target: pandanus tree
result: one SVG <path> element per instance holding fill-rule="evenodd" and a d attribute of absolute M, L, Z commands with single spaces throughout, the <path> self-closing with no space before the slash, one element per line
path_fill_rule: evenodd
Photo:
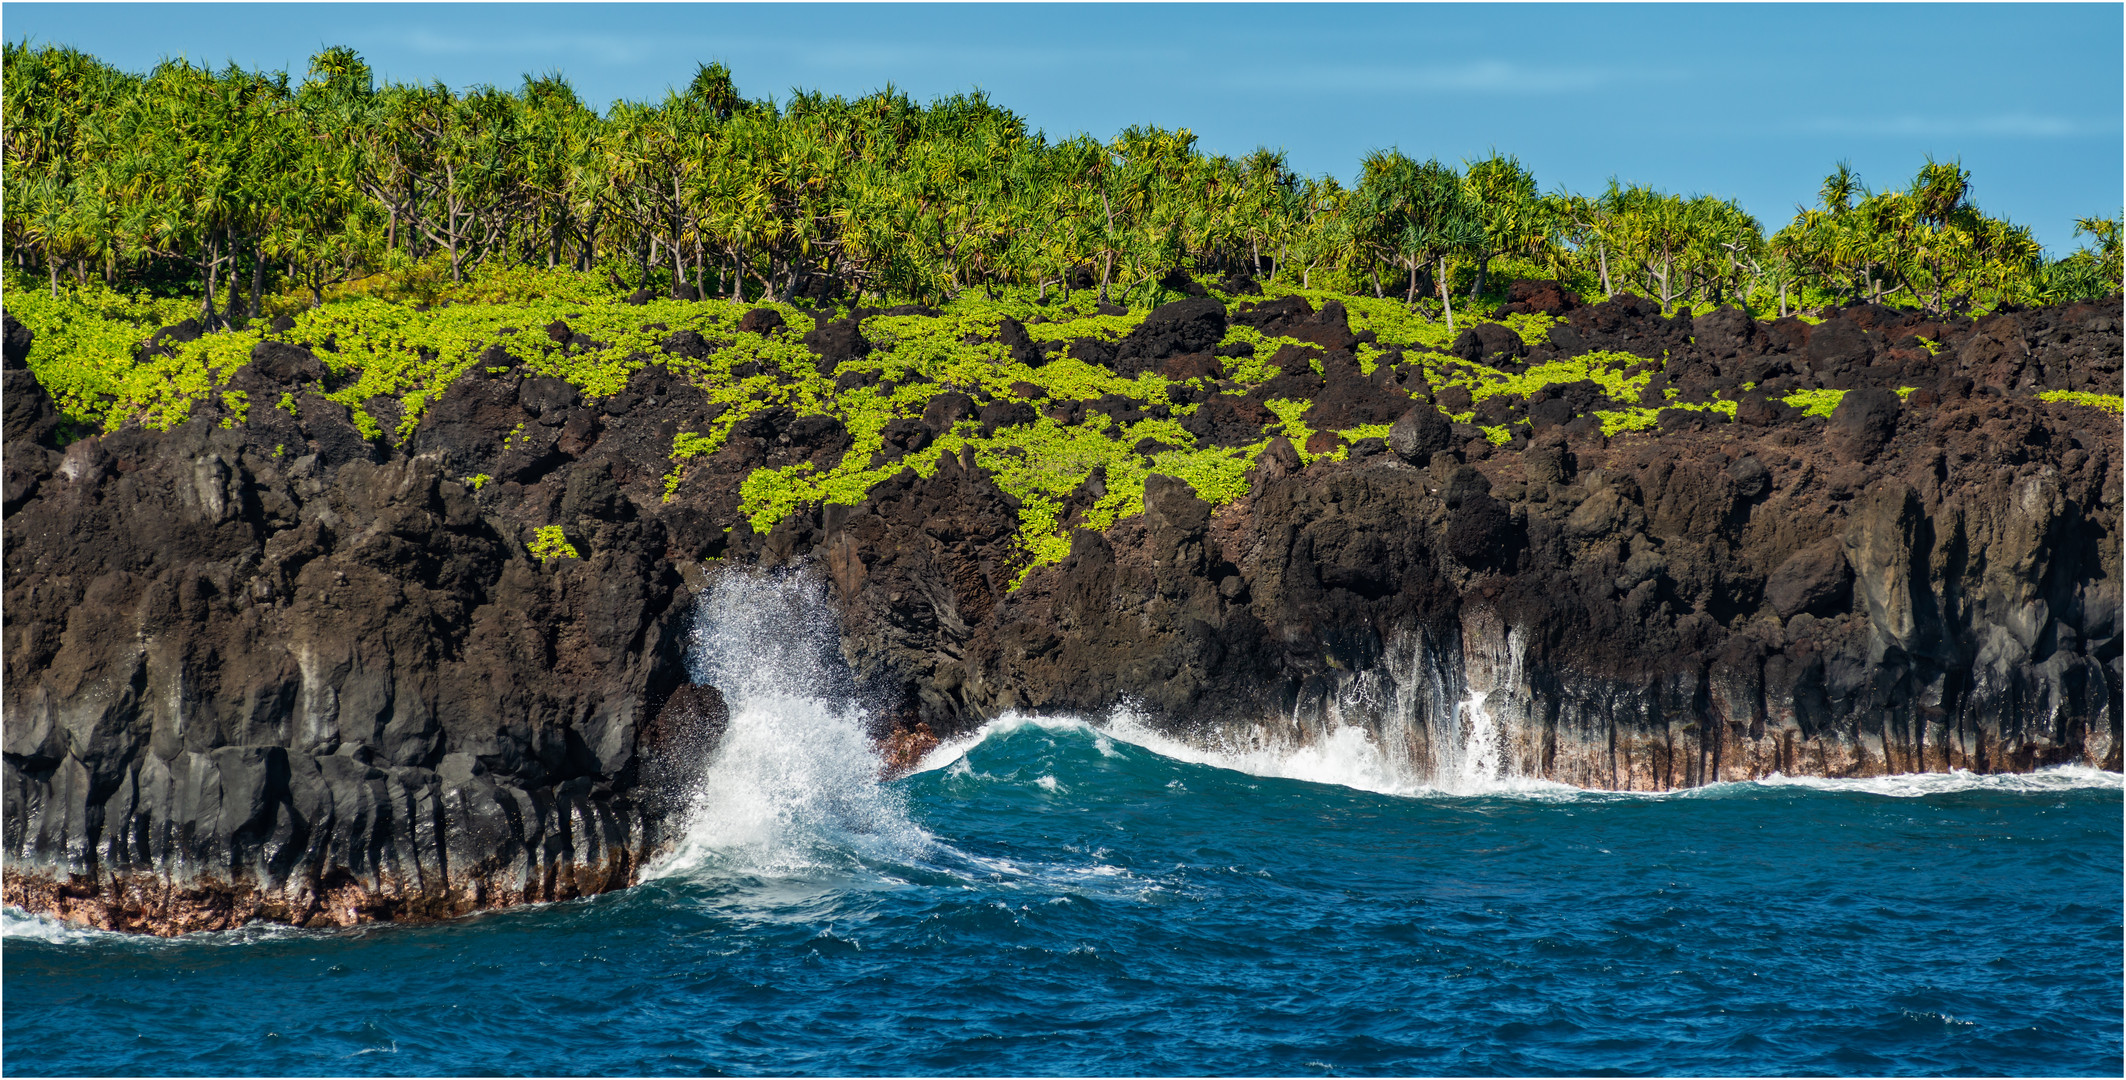
<path fill-rule="evenodd" d="M 798 92 L 784 106 L 743 98 L 724 67 L 708 63 L 661 101 L 590 110 L 558 75 L 527 76 L 515 90 L 378 83 L 352 49 L 324 49 L 293 93 L 282 75 L 170 63 L 134 77 L 69 49 L 7 45 L 1 79 L 5 255 L 54 292 L 89 275 L 195 276 L 205 321 L 257 314 L 268 280 L 322 303 L 331 285 L 431 258 L 457 280 L 488 260 L 599 270 L 626 288 L 666 279 L 735 298 L 814 297 L 852 288 L 860 296 L 942 299 L 970 289 L 1075 289 L 1090 276 L 1104 301 L 1157 302 L 1169 271 L 1272 273 L 1299 286 L 1388 290 L 1381 275 L 1400 276 L 1406 304 L 1434 295 L 1451 321 L 1455 273 L 1475 298 L 1501 273 L 1545 273 L 1606 294 L 1627 286 L 1682 303 L 1794 290 L 1944 309 L 1970 297 L 2082 296 L 2118 283 L 2116 225 L 2089 252 L 2046 263 L 2026 230 L 1976 211 L 1961 167 L 1930 163 L 1908 187 L 1874 194 L 1845 166 L 1769 245 L 1757 223 L 1730 202 L 1613 184 L 1599 195 L 1539 194 L 1527 168 L 1498 152 L 1456 170 L 1387 153 L 1368 158 L 1356 187 L 1294 173 L 1279 153 L 1207 154 L 1189 131 L 1131 127 L 1109 142 L 1083 135 L 1051 141 L 976 92 L 919 104 L 891 88 L 857 99 Z"/>
<path fill-rule="evenodd" d="M 1482 214 L 1455 170 L 1432 159 L 1420 164 L 1395 151 L 1370 154 L 1352 204 L 1355 240 L 1372 261 L 1395 263 L 1407 274 L 1406 302 L 1415 307 L 1421 275 L 1430 271 L 1448 328 L 1453 326 L 1450 259 L 1481 254 L 1486 241 Z"/>
<path fill-rule="evenodd" d="M 100 64 L 83 52 L 62 48 L 37 48 L 11 42 L 5 46 L 5 77 L 0 79 L 6 122 L 0 134 L 4 152 L 5 243 L 19 266 L 34 253 L 43 262 L 54 296 L 62 269 L 81 274 L 92 259 L 109 268 L 127 252 L 122 203 L 113 189 L 114 175 L 89 149 L 99 138 L 98 125 L 108 122 L 114 104 L 133 94 L 139 81 Z"/>
<path fill-rule="evenodd" d="M 112 172 L 111 189 L 129 203 L 128 224 L 143 250 L 191 262 L 202 278 L 201 321 L 212 327 L 228 320 L 215 306 L 225 267 L 233 271 L 248 248 L 254 262 L 254 281 L 259 277 L 258 244 L 270 225 L 275 191 L 298 146 L 285 81 L 231 67 L 220 76 L 180 61 L 161 64 L 100 130 L 106 143 L 95 156 Z M 240 302 L 232 281 L 228 308 L 232 313 Z"/>
<path fill-rule="evenodd" d="M 588 269 L 586 224 L 595 189 L 584 180 L 598 169 L 594 155 L 600 119 L 584 106 L 564 80 L 553 74 L 527 77 L 517 95 L 516 145 L 521 158 L 522 233 L 517 252 L 525 261 L 543 261 L 549 267 L 565 265 Z"/>
<path fill-rule="evenodd" d="M 1791 262 L 1803 275 L 1851 299 L 1881 302 L 1903 295 L 1929 311 L 1940 312 L 1959 299 L 1983 292 L 2001 298 L 2030 292 L 2043 277 L 2041 252 L 2027 229 L 1981 213 L 1970 198 L 1970 174 L 1959 165 L 1929 159 L 1905 188 L 1872 193 L 1844 162 L 1822 184 L 1818 207 L 1797 209 L 1796 218 L 1771 240 L 1770 248 Z"/>
<path fill-rule="evenodd" d="M 2105 218 L 2094 216 L 2077 219 L 2075 234 L 2089 236 L 2094 244 L 2086 253 L 2098 264 L 2097 280 L 2116 294 L 2122 287 L 2122 273 L 2126 273 L 2126 260 L 2122 260 L 2121 221 L 2126 216 L 2124 212 L 2118 217 Z"/>
<path fill-rule="evenodd" d="M 1528 256 L 1538 255 L 1553 231 L 1534 176 L 1513 155 L 1502 155 L 1494 150 L 1488 157 L 1467 163 L 1463 181 L 1482 232 L 1476 252 L 1476 275 L 1469 294 L 1473 302 L 1485 291 L 1492 261 L 1501 255 Z"/>
<path fill-rule="evenodd" d="M 1559 189 L 1544 199 L 1545 217 L 1554 227 L 1551 267 L 1554 273 L 1591 272 L 1605 298 L 1613 297 L 1615 290 L 1611 261 L 1619 233 L 1619 214 L 1624 192 L 1613 176 L 1602 194 L 1590 196 Z"/>
<path fill-rule="evenodd" d="M 1629 185 L 1621 192 L 1613 235 L 1620 256 L 1633 268 L 1635 279 L 1657 298 L 1664 315 L 1670 311 L 1677 299 L 1687 291 L 1697 224 L 1693 209 L 1685 200 L 1639 185 Z"/>

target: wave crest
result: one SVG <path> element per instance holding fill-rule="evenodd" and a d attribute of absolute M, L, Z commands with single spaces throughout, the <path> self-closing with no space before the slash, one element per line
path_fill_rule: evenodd
<path fill-rule="evenodd" d="M 968 755 L 986 742 L 1001 740 L 1030 727 L 1054 733 L 1081 732 L 1101 754 L 1110 754 L 1108 740 L 1126 743 L 1173 762 L 1209 767 L 1258 777 L 1316 783 L 1393 796 L 1425 798 L 1507 797 L 1549 801 L 1708 797 L 1758 790 L 1801 790 L 1908 798 L 1976 791 L 2035 793 L 2081 790 L 2126 790 L 2126 775 L 2078 765 L 2059 766 L 2031 773 L 1979 774 L 1967 771 L 1844 778 L 1773 775 L 1764 778 L 1655 792 L 1586 789 L 1547 780 L 1493 775 L 1483 770 L 1459 770 L 1439 783 L 1418 780 L 1365 728 L 1338 726 L 1311 742 L 1286 741 L 1257 734 L 1244 738 L 1228 735 L 1195 742 L 1152 727 L 1140 712 L 1120 707 L 1099 720 L 1008 713 L 970 733 L 941 743 L 921 760 L 912 773 L 962 768 Z"/>

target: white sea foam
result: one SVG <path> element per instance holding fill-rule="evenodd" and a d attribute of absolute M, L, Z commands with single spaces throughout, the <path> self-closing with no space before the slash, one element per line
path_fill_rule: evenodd
<path fill-rule="evenodd" d="M 1464 771 L 1441 779 L 1421 779 L 1411 765 L 1366 728 L 1339 725 L 1309 741 L 1287 740 L 1260 731 L 1241 738 L 1189 739 L 1157 729 L 1135 710 L 1121 706 L 1097 722 L 1071 717 L 1029 716 L 1010 712 L 970 733 L 941 743 L 918 762 L 915 773 L 944 769 L 957 773 L 969 770 L 965 757 L 983 742 L 1031 727 L 1058 733 L 1081 732 L 1099 753 L 1112 756 L 1111 740 L 1122 742 L 1174 761 L 1213 767 L 1260 777 L 1305 781 L 1391 795 L 1439 795 L 1555 792 L 1576 792 L 1580 789 L 1546 781 L 1494 776 L 1495 761 L 1482 758 Z"/>
<path fill-rule="evenodd" d="M 910 818 L 901 791 L 880 782 L 881 762 L 867 733 L 867 717 L 834 650 L 834 617 L 817 583 L 799 576 L 772 578 L 732 573 L 713 585 L 698 601 L 690 658 L 694 678 L 721 690 L 729 711 L 729 724 L 693 795 L 683 842 L 646 875 L 657 878 L 705 866 L 774 874 L 848 863 L 850 859 L 911 862 L 932 850 L 937 842 Z"/>
<path fill-rule="evenodd" d="M 34 941 L 49 944 L 76 944 L 101 940 L 124 940 L 130 935 L 80 926 L 47 916 L 31 914 L 14 906 L 0 907 L 0 939 L 11 941 Z"/>
<path fill-rule="evenodd" d="M 689 660 L 695 680 L 720 688 L 729 710 L 729 724 L 693 795 L 683 842 L 645 876 L 662 877 L 705 870 L 789 877 L 878 865 L 925 865 L 997 879 L 1024 877 L 1030 869 L 958 853 L 912 820 L 901 787 L 884 782 L 864 710 L 836 648 L 834 617 L 819 583 L 804 576 L 769 577 L 728 573 L 699 598 Z M 914 771 L 944 770 L 954 779 L 994 780 L 973 769 L 966 758 L 980 743 L 1029 727 L 1083 735 L 1102 756 L 1123 742 L 1172 760 L 1249 774 L 1411 797 L 1511 796 L 1545 801 L 1711 795 L 1749 785 L 1726 784 L 1669 793 L 1596 792 L 1507 773 L 1501 732 L 1479 691 L 1455 701 L 1419 646 L 1409 646 L 1386 724 L 1345 723 L 1334 710 L 1318 721 L 1289 725 L 1289 736 L 1264 729 L 1222 739 L 1191 739 L 1155 728 L 1142 714 L 1125 706 L 1098 720 L 1007 714 L 929 751 Z M 2119 774 L 2068 768 L 2021 776 L 1931 775 L 1849 780 L 1773 777 L 1754 784 L 1906 796 L 1975 789 L 2031 791 L 2120 786 Z M 1052 774 L 1025 780 L 1053 793 L 1068 793 Z M 1435 687 L 1423 702 L 1410 687 Z M 1509 674 L 1517 655 L 1500 660 Z"/>
<path fill-rule="evenodd" d="M 67 922 L 51 916 L 31 913 L 16 907 L 0 907 L 0 939 L 65 945 L 118 944 L 134 947 L 206 946 L 245 945 L 272 941 L 348 933 L 338 928 L 321 930 L 299 928 L 285 924 L 259 921 L 224 930 L 201 930 L 170 937 L 105 930 Z"/>
<path fill-rule="evenodd" d="M 1489 720 L 1479 698 L 1463 703 L 1464 731 L 1477 746 L 1448 756 L 1454 770 L 1441 777 L 1420 778 L 1366 729 L 1343 725 L 1308 743 L 1252 734 L 1243 746 L 1233 739 L 1192 740 L 1156 729 L 1137 711 L 1120 707 L 1096 723 L 1074 717 L 1035 717 L 1010 713 L 931 750 L 915 771 L 946 770 L 952 774 L 975 775 L 965 757 L 985 741 L 1028 728 L 1085 734 L 1103 754 L 1112 754 L 1105 740 L 1124 742 L 1170 760 L 1263 777 L 1327 784 L 1382 794 L 1413 797 L 1505 796 L 1546 801 L 1573 801 L 1717 796 L 1755 788 L 1790 788 L 1899 797 L 1915 797 L 1967 791 L 2040 792 L 2093 789 L 2126 790 L 2126 775 L 2082 766 L 2062 766 L 2024 774 L 1977 774 L 1966 771 L 1859 778 L 1790 777 L 1781 775 L 1661 792 L 1624 792 L 1585 789 L 1544 779 L 1501 775 Z"/>
<path fill-rule="evenodd" d="M 1831 791 L 1857 792 L 1890 797 L 1906 798 L 1972 791 L 2035 793 L 2077 790 L 2126 790 L 2126 775 L 2078 765 L 2066 765 L 2025 773 L 1981 774 L 1960 770 L 1942 773 L 1899 774 L 1877 777 L 1851 778 L 1790 777 L 1778 774 L 1751 783 L 1767 787 L 1787 787 Z"/>

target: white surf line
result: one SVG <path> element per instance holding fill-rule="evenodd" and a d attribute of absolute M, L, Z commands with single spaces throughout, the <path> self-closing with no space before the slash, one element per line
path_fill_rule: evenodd
<path fill-rule="evenodd" d="M 967 734 L 943 741 L 926 754 L 909 775 L 950 768 L 990 738 L 1003 736 L 1030 726 L 1053 732 L 1081 731 L 1098 739 L 1111 738 L 1176 762 L 1207 766 L 1254 776 L 1328 784 L 1374 793 L 1419 798 L 1502 796 L 1548 800 L 1702 797 L 1753 787 L 1846 791 L 1900 798 L 1979 790 L 2009 791 L 2126 790 L 2126 775 L 2073 764 L 2028 773 L 1978 774 L 1965 771 L 1845 778 L 1773 776 L 1662 791 L 1622 791 L 1584 788 L 1539 778 L 1489 776 L 1488 768 L 1462 769 L 1444 785 L 1398 776 L 1364 730 L 1339 726 L 1321 743 L 1295 746 L 1267 742 L 1246 748 L 1207 746 L 1179 739 L 1150 728 L 1135 711 L 1120 707 L 1099 724 L 1076 717 L 1044 717 L 1008 713 Z"/>

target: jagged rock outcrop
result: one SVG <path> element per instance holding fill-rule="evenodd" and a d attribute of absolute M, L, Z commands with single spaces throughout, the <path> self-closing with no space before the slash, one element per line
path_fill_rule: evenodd
<path fill-rule="evenodd" d="M 1793 335 L 1724 310 L 1691 324 L 1625 298 L 1592 307 L 1558 304 L 1596 347 L 1669 348 L 1668 367 L 1697 391 L 1732 391 L 1745 373 L 1774 379 L 1773 389 L 1851 389 L 1829 420 L 1766 404 L 1737 424 L 1716 413 L 1665 411 L 1660 433 L 1603 439 L 1588 414 L 1612 404 L 1594 388 L 1553 387 L 1535 407 L 1537 437 L 1492 451 L 1421 405 L 1390 434 L 1395 451 L 1304 468 L 1267 453 L 1250 495 L 1189 527 L 1156 477 L 1144 513 L 1102 534 L 1076 533 L 1069 559 L 968 602 L 967 582 L 998 580 L 991 567 L 1012 523 L 1007 500 L 974 471 L 930 483 L 922 513 L 878 516 L 861 541 L 831 540 L 851 657 L 870 680 L 901 685 L 909 719 L 946 734 L 1011 709 L 1099 711 L 1130 701 L 1162 724 L 1203 735 L 1237 727 L 1304 740 L 1306 726 L 1341 721 L 1408 728 L 1419 770 L 1444 766 L 1450 710 L 1480 693 L 1511 772 L 1589 786 L 1648 790 L 1783 773 L 1850 775 L 1938 769 L 2019 770 L 2065 762 L 2120 767 L 2120 457 L 2117 424 L 2082 407 L 2034 401 L 2034 389 L 2117 389 L 2117 312 L 2095 304 L 1957 322 L 1864 308 Z M 857 568 L 915 544 L 930 516 L 953 517 L 956 535 L 984 538 L 981 557 L 942 548 L 880 595 Z M 738 560 L 783 561 L 803 552 L 824 530 L 785 522 L 798 542 L 733 544 Z M 1307 320 L 1304 302 L 1237 318 Z M 1969 340 L 2024 342 L 2019 364 Z M 1205 437 L 1242 397 L 1193 418 Z"/>
<path fill-rule="evenodd" d="M 403 441 L 365 439 L 305 346 L 269 339 L 231 382 L 252 402 L 243 421 L 213 403 L 169 433 L 128 429 L 67 442 L 51 401 L 24 365 L 28 332 L 6 324 L 5 887 L 8 902 L 105 926 L 166 933 L 269 919 L 312 925 L 441 915 L 623 887 L 671 840 L 679 791 L 723 723 L 715 689 L 688 684 L 682 645 L 691 591 L 726 567 L 805 565 L 831 583 L 848 658 L 893 753 L 905 755 L 1008 710 L 1098 713 L 1123 705 L 1192 738 L 1309 741 L 1334 724 L 1365 725 L 1421 773 L 1480 767 L 1595 787 L 1657 789 L 1782 772 L 1828 775 L 2121 763 L 2121 439 L 2116 418 L 2035 393 L 2119 390 L 2120 310 L 2097 303 L 1960 320 L 1857 307 L 1817 325 L 1724 312 L 1674 319 L 1629 296 L 1591 305 L 1547 283 L 1522 283 L 1511 304 L 1564 319 L 1538 344 L 1481 325 L 1453 348 L 1486 363 L 1519 365 L 1601 348 L 1647 357 L 1650 405 L 1739 397 L 1734 416 L 1668 407 L 1655 431 L 1604 439 L 1595 411 L 1623 406 L 1590 381 L 1477 404 L 1392 351 L 1363 374 L 1345 311 L 1289 298 L 1222 306 L 1202 296 L 1171 304 L 1116 346 L 1078 338 L 1070 355 L 1172 378 L 1200 446 L 1251 445 L 1275 419 L 1264 402 L 1303 397 L 1317 455 L 1341 444 L 1333 429 L 1392 422 L 1391 433 L 1310 465 L 1281 437 L 1263 450 L 1245 497 L 1215 509 L 1168 476 L 1147 481 L 1144 513 L 1071 537 L 1069 557 L 1020 575 L 1019 505 L 969 453 L 892 475 L 856 504 L 799 509 L 760 533 L 739 516 L 740 484 L 762 467 L 832 466 L 854 445 L 841 421 L 777 406 L 747 414 L 713 453 L 675 463 L 674 437 L 710 429 L 727 408 L 655 362 L 612 397 L 587 401 L 566 381 L 518 377 L 501 348 L 438 397 Z M 1132 401 L 988 400 L 940 385 L 923 413 L 888 423 L 874 468 L 922 450 L 962 419 L 996 427 L 1147 415 Z M 1282 374 L 1246 392 L 1223 377 L 1217 338 L 1229 320 L 1289 340 L 1269 359 Z M 858 319 L 817 320 L 805 337 L 828 371 L 870 349 Z M 1851 391 L 1830 418 L 1805 417 L 1778 396 L 1821 387 Z M 1470 410 L 1521 433 L 1502 447 L 1440 414 Z M 1012 322 L 995 339 L 1027 363 L 1050 356 Z M 1065 508 L 1071 522 L 1106 491 L 1097 472 Z M 682 331 L 664 349 L 697 360 L 713 346 Z M 764 308 L 742 330 L 796 335 Z"/>
<path fill-rule="evenodd" d="M 49 441 L 49 400 L 22 369 L 8 376 L 5 785 L 6 900 L 119 928 L 171 933 L 264 918 L 310 925 L 447 914 L 609 890 L 629 883 L 662 842 L 658 793 L 645 787 L 643 726 L 661 722 L 676 742 L 715 711 L 693 700 L 694 719 L 659 714 L 683 680 L 681 585 L 661 522 L 637 517 L 606 459 L 558 470 L 589 412 L 538 380 L 499 393 L 499 380 L 467 380 L 440 415 L 438 447 L 420 453 L 392 453 L 361 438 L 340 406 L 305 392 L 295 415 L 258 407 L 241 426 L 209 407 L 169 433 L 126 430 L 56 448 Z M 288 346 L 265 343 L 234 381 L 268 403 L 310 373 Z M 514 511 L 525 503 L 554 507 L 580 557 L 540 564 Z M 538 482 L 468 483 L 473 464 Z M 521 422 L 532 448 L 499 444 Z"/>

